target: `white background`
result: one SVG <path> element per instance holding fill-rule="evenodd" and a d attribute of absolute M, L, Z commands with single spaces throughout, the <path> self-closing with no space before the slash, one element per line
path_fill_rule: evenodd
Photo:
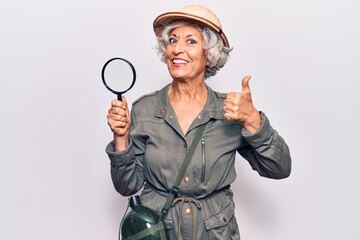
<path fill-rule="evenodd" d="M 144 94 L 160 88 L 170 81 L 166 68 L 154 51 L 155 40 L 152 30 L 152 20 L 162 12 L 176 10 L 193 1 L 177 1 L 155 0 L 150 1 L 90 0 L 13 0 L 0 3 L 0 190 L 0 239 L 7 240 L 38 239 L 45 240 L 69 239 L 80 240 L 117 239 L 118 225 L 125 210 L 126 200 L 114 190 L 110 178 L 109 161 L 104 150 L 112 135 L 106 123 L 107 110 L 114 96 L 103 87 L 100 77 L 101 66 L 111 57 L 118 56 L 128 58 L 135 65 L 138 75 L 136 85 L 126 96 L 130 102 Z M 334 239 L 360 240 L 360 190 L 360 161 L 357 151 L 359 147 L 359 80 L 360 32 L 359 1 L 305 0 L 300 1 L 278 0 L 204 1 L 194 2 L 207 6 L 217 14 L 234 49 L 229 62 L 218 74 L 206 81 L 213 89 L 224 92 L 241 90 L 241 78 L 246 74 L 253 75 L 250 83 L 256 107 L 266 113 L 275 129 L 284 137 L 290 147 L 293 160 L 293 170 L 290 178 L 279 181 L 259 177 L 242 158 L 238 157 L 237 167 L 238 178 L 232 186 L 235 193 L 236 214 L 243 240 L 304 240 Z"/>

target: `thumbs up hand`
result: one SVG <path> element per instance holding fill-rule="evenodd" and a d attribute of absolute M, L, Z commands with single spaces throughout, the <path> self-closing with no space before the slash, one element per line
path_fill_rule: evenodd
<path fill-rule="evenodd" d="M 255 133 L 261 124 L 261 119 L 259 111 L 254 107 L 250 90 L 249 83 L 251 76 L 248 75 L 243 78 L 242 83 L 242 88 L 241 92 L 232 92 L 228 93 L 224 102 L 224 109 L 225 113 L 224 116 L 227 120 L 234 121 L 238 121 L 251 133 Z"/>

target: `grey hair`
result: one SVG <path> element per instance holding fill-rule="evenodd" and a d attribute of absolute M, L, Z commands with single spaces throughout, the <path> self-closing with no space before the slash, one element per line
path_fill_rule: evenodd
<path fill-rule="evenodd" d="M 212 76 L 216 75 L 217 71 L 223 67 L 227 61 L 230 56 L 232 49 L 225 46 L 222 39 L 219 34 L 215 33 L 212 29 L 196 24 L 192 24 L 199 30 L 203 37 L 203 47 L 208 63 L 205 70 L 205 80 Z M 161 59 L 164 63 L 166 60 L 166 49 L 169 42 L 169 37 L 172 31 L 178 27 L 185 26 L 191 24 L 188 22 L 173 22 L 166 26 L 163 30 L 161 36 L 157 37 L 157 47 L 156 49 Z"/>

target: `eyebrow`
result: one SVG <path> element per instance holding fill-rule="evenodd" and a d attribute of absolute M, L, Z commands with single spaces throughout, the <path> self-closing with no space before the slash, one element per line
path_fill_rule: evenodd
<path fill-rule="evenodd" d="M 192 37 L 194 37 L 199 38 L 199 37 L 193 34 L 189 34 L 185 36 L 185 38 Z M 176 34 L 172 33 L 168 36 L 173 36 L 177 38 L 179 38 Z"/>

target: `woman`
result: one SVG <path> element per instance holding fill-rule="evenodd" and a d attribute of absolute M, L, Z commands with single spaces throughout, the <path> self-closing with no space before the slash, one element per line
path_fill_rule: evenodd
<path fill-rule="evenodd" d="M 114 135 L 114 140 L 107 146 L 106 150 L 110 158 L 112 179 L 116 190 L 125 197 L 134 194 L 142 188 L 141 199 L 143 204 L 158 211 L 163 208 L 168 193 L 172 187 L 181 165 L 198 127 L 206 123 L 205 130 L 181 184 L 179 192 L 165 218 L 165 223 L 171 239 L 241 239 L 234 214 L 233 192 L 230 188 L 236 177 L 234 163 L 237 152 L 248 161 L 261 176 L 277 179 L 288 177 L 291 170 L 291 160 L 288 147 L 284 141 L 271 126 L 265 114 L 257 110 L 253 105 L 249 84 L 250 76 L 246 76 L 242 81 L 242 91 L 224 94 L 213 91 L 204 81 L 209 77 L 215 75 L 218 70 L 224 66 L 231 50 L 218 18 L 210 10 L 198 5 L 189 5 L 176 12 L 164 13 L 154 20 L 154 29 L 159 45 L 159 53 L 166 64 L 173 81 L 160 90 L 144 96 L 133 103 L 131 114 L 125 97 L 120 101 L 114 100 L 108 114 L 108 123 Z"/>

